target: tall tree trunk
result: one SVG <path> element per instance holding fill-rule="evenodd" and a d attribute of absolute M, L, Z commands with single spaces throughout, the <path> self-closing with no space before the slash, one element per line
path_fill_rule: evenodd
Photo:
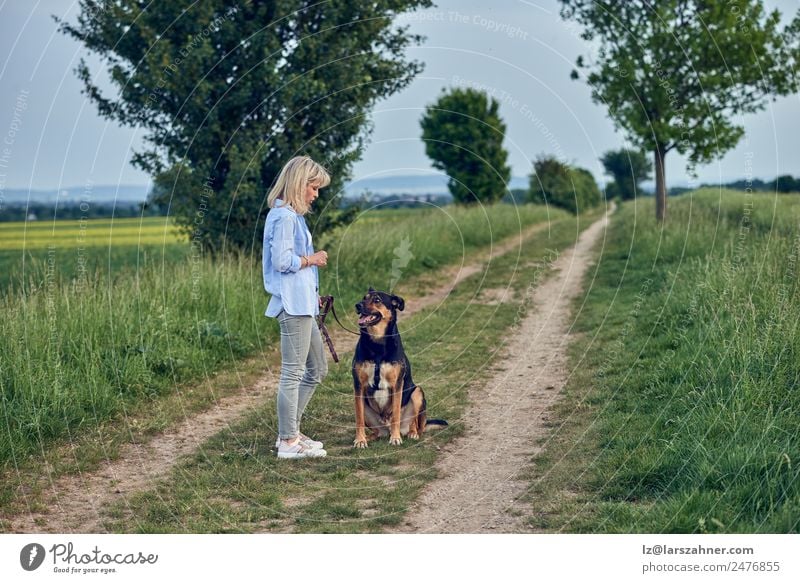
<path fill-rule="evenodd" d="M 667 196 L 664 165 L 665 153 L 665 147 L 661 145 L 657 145 L 654 151 L 656 190 L 655 188 L 656 204 L 656 220 L 662 222 L 666 219 Z"/>

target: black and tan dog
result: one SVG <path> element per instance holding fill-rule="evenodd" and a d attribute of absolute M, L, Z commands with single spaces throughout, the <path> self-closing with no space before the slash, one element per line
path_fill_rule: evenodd
<path fill-rule="evenodd" d="M 402 435 L 417 440 L 427 426 L 447 426 L 447 421 L 426 419 L 426 401 L 422 389 L 413 383 L 410 363 L 404 352 L 402 343 L 397 327 L 397 312 L 404 310 L 404 300 L 397 296 L 370 289 L 356 307 L 359 316 L 360 338 L 356 347 L 352 369 L 355 391 L 356 436 L 354 446 L 360 448 L 367 447 L 368 440 L 389 435 L 392 446 L 402 444 Z M 366 434 L 366 427 L 371 430 L 370 435 Z"/>

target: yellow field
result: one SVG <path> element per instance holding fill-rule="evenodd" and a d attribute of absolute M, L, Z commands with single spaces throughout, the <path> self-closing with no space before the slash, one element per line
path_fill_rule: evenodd
<path fill-rule="evenodd" d="M 64 248 L 130 245 L 153 245 L 178 243 L 186 239 L 179 236 L 176 228 L 169 217 L 148 217 L 140 218 L 69 220 L 0 223 L 0 250 L 29 250 L 47 248 L 52 245 L 58 248 Z"/>

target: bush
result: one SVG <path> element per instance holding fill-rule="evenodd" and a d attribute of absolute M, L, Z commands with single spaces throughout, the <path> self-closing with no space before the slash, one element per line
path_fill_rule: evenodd
<path fill-rule="evenodd" d="M 529 200 L 535 203 L 552 205 L 569 211 L 576 215 L 581 210 L 586 210 L 599 204 L 603 197 L 592 174 L 587 169 L 575 168 L 562 162 L 551 156 L 540 156 L 534 163 L 534 172 L 530 177 Z"/>

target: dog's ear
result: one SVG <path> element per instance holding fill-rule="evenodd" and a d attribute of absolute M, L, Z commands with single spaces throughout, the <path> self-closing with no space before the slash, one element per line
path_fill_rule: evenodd
<path fill-rule="evenodd" d="M 392 306 L 399 311 L 403 311 L 404 309 L 404 299 L 398 296 L 393 295 L 391 300 L 392 302 Z"/>
<path fill-rule="evenodd" d="M 368 290 L 368 293 L 375 293 L 376 291 L 375 289 L 370 286 Z"/>

